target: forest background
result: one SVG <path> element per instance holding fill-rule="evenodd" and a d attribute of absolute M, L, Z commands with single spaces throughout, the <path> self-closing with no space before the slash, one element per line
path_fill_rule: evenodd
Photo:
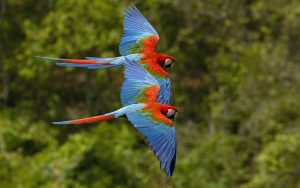
<path fill-rule="evenodd" d="M 0 187 L 168 187 L 265 188 L 300 187 L 300 52 L 300 2 L 296 0 L 273 0 L 269 1 L 253 0 L 205 0 L 201 1 L 183 0 L 147 0 L 143 1 L 97 0 L 0 0 Z M 123 78 L 123 67 L 106 70 L 89 70 L 82 68 L 61 68 L 52 63 L 33 58 L 37 55 L 41 56 L 71 58 L 83 58 L 87 56 L 110 57 L 118 56 L 118 46 L 123 30 L 123 9 L 131 5 L 136 5 L 160 34 L 159 52 L 171 55 L 177 60 L 171 72 L 173 103 L 179 110 L 176 121 L 178 149 L 177 163 L 174 175 L 168 179 L 159 168 L 159 163 L 141 136 L 125 119 L 121 119 L 95 125 L 55 127 L 50 122 L 107 113 L 120 107 L 119 93 Z"/>

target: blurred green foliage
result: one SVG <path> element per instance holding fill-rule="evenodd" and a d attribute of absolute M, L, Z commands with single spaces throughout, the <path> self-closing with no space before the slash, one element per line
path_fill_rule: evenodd
<path fill-rule="evenodd" d="M 296 0 L 249 1 L 231 0 L 196 1 L 176 0 L 148 0 L 142 1 L 98 0 L 47 0 L 43 1 L 25 0 L 0 0 L 0 170 L 0 187 L 201 187 L 224 187 L 265 188 L 300 187 L 300 73 L 300 52 L 300 2 Z M 177 165 L 173 178 L 167 178 L 159 168 L 159 163 L 141 136 L 123 119 L 95 125 L 56 127 L 51 125 L 51 121 L 90 116 L 109 112 L 120 107 L 119 96 L 120 87 L 123 79 L 122 68 L 106 70 L 90 70 L 58 67 L 50 63 L 35 59 L 35 55 L 52 57 L 81 58 L 88 56 L 110 57 L 118 56 L 118 45 L 122 32 L 123 17 L 121 11 L 129 5 L 136 5 L 159 32 L 161 39 L 158 48 L 160 52 L 172 55 L 176 58 L 175 66 L 171 71 L 173 98 L 173 104 L 180 110 L 176 122 L 178 138 L 178 150 Z"/>

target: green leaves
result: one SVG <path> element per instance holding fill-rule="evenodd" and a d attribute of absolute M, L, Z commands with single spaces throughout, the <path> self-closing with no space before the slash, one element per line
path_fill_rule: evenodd
<path fill-rule="evenodd" d="M 239 136 L 234 136 L 223 134 L 217 134 L 213 136 L 202 136 L 203 141 L 199 141 L 194 150 L 188 153 L 186 157 L 178 163 L 178 172 L 176 176 L 174 176 L 178 187 L 186 186 L 189 187 L 237 187 L 241 182 L 246 181 L 249 177 L 248 173 L 250 169 L 246 165 L 251 149 L 247 144 L 246 140 Z"/>
<path fill-rule="evenodd" d="M 299 187 L 299 154 L 300 96 L 299 51 L 300 43 L 299 4 L 297 0 L 281 1 L 223 1 L 219 0 L 186 2 L 185 0 L 147 0 L 135 4 L 157 30 L 161 38 L 158 48 L 159 52 L 174 56 L 176 60 L 175 66 L 170 73 L 172 81 L 173 104 L 178 107 L 179 113 L 176 122 L 178 138 L 178 149 L 177 166 L 172 178 L 166 180 L 157 160 L 142 137 L 125 121 L 120 120 L 94 125 L 59 127 L 52 126 L 50 122 L 107 113 L 120 107 L 119 96 L 120 88 L 123 81 L 122 68 L 103 70 L 89 70 L 81 68 L 67 68 L 57 67 L 53 63 L 33 58 L 37 55 L 51 57 L 74 58 L 83 58 L 87 56 L 112 57 L 118 56 L 118 46 L 122 33 L 122 9 L 133 3 L 128 1 L 108 0 L 103 1 L 93 0 L 58 0 L 54 1 L 12 0 L 2 2 L 0 13 L 0 177 L 0 187 L 275 187 Z"/>
<path fill-rule="evenodd" d="M 299 179 L 295 178 L 300 172 L 300 167 L 298 163 L 300 156 L 299 150 L 300 148 L 299 140 L 300 136 L 299 133 L 292 133 L 288 134 L 279 134 L 272 143 L 268 144 L 263 148 L 262 153 L 258 155 L 256 159 L 258 171 L 251 182 L 244 187 L 270 187 L 268 186 L 277 187 L 296 187 L 300 185 Z"/>

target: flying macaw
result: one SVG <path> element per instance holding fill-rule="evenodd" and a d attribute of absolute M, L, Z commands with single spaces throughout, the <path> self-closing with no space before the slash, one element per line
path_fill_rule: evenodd
<path fill-rule="evenodd" d="M 166 68 L 170 68 L 175 61 L 174 58 L 168 55 L 160 54 L 156 53 L 156 47 L 159 40 L 159 36 L 157 32 L 142 14 L 136 7 L 130 7 L 124 10 L 125 19 L 124 20 L 124 31 L 119 48 L 120 53 L 122 56 L 111 58 L 104 58 L 88 57 L 84 60 L 76 59 L 68 59 L 52 58 L 36 56 L 40 58 L 47 60 L 56 61 L 58 66 L 85 67 L 91 69 L 108 68 L 125 65 L 129 62 L 124 59 L 126 58 L 138 62 L 156 79 L 160 86 L 160 91 L 158 95 L 158 102 L 164 104 L 170 104 L 171 90 L 171 84 L 168 72 L 163 69 Z M 124 103 L 121 105 L 129 105 Z"/>
<path fill-rule="evenodd" d="M 53 124 L 58 125 L 76 124 L 95 123 L 116 118 L 123 117 L 127 118 L 139 132 L 145 136 L 154 153 L 160 161 L 160 166 L 165 172 L 167 176 L 172 176 L 175 167 L 176 157 L 176 131 L 173 125 L 174 116 L 178 110 L 174 107 L 169 105 L 158 103 L 157 99 L 160 88 L 159 84 L 155 78 L 144 69 L 136 62 L 128 60 L 127 65 L 125 67 L 125 79 L 122 86 L 121 93 L 121 98 L 124 103 L 133 103 L 113 112 L 102 115 L 80 119 L 67 121 L 53 122 Z"/>

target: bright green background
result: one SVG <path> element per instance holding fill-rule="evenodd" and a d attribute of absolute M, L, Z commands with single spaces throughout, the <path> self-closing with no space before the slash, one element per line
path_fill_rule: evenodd
<path fill-rule="evenodd" d="M 300 2 L 296 0 L 274 0 L 268 1 L 252 0 L 162 0 L 129 1 L 113 0 L 0 0 L 0 161 L 0 187 L 135 187 L 256 188 L 289 188 L 300 187 L 300 42 Z M 93 70 L 56 67 L 53 63 L 32 58 L 36 55 L 52 57 L 81 58 L 88 56 L 113 57 L 118 55 L 118 45 L 122 33 L 123 9 L 129 5 L 136 5 L 157 29 L 161 38 L 158 49 L 162 53 L 170 54 L 176 58 L 176 63 L 171 71 L 173 103 L 179 110 L 176 125 L 178 136 L 178 153 L 176 169 L 172 178 L 167 178 L 159 168 L 159 163 L 143 139 L 124 118 L 96 125 L 57 127 L 51 125 L 51 121 L 64 120 L 101 114 L 120 108 L 119 93 L 123 78 L 122 68 L 106 70 Z"/>

